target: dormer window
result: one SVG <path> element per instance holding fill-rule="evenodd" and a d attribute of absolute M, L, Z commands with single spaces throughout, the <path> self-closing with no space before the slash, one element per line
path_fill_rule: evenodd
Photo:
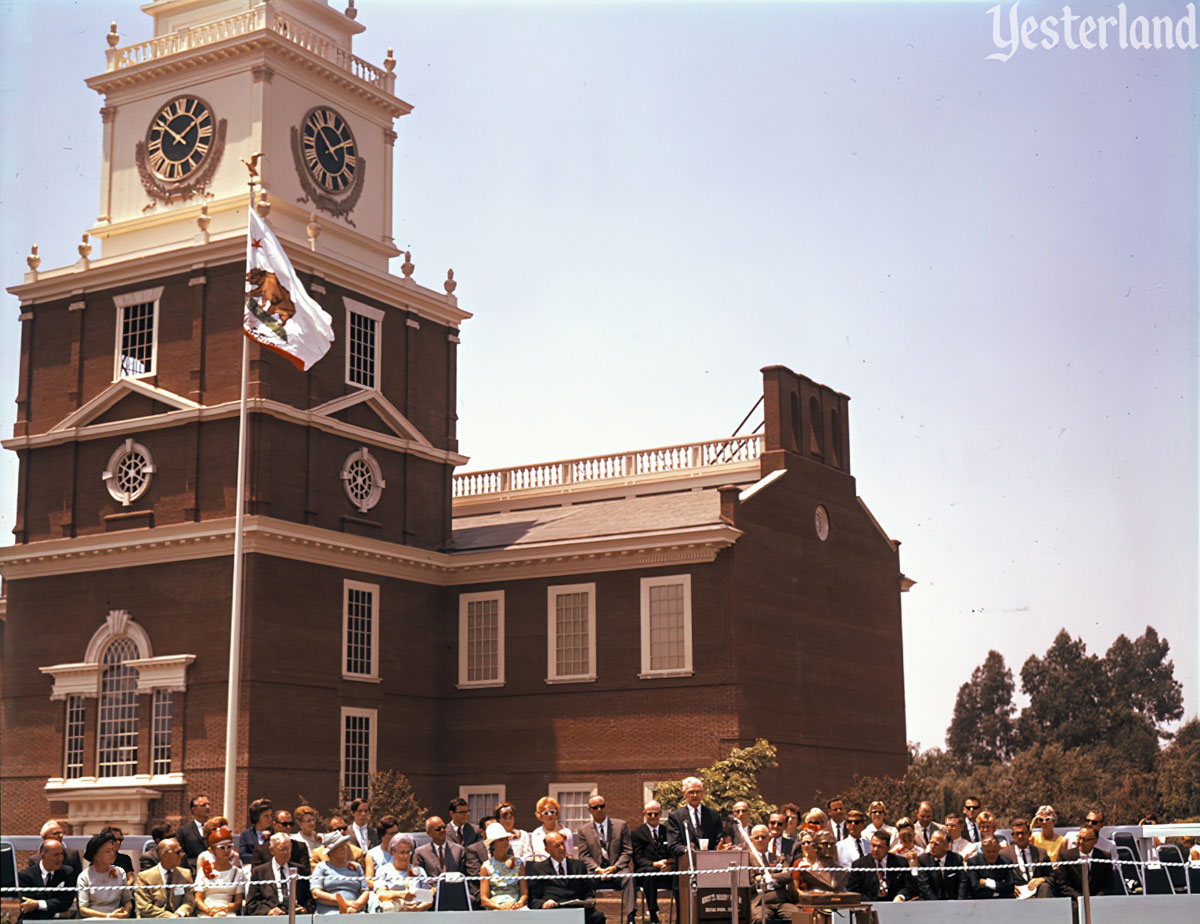
<path fill-rule="evenodd" d="M 379 374 L 378 361 L 381 354 L 381 330 L 384 313 L 380 310 L 346 297 L 346 360 L 345 379 L 347 384 L 365 389 L 379 390 Z"/>
<path fill-rule="evenodd" d="M 152 288 L 113 297 L 117 310 L 116 347 L 114 379 L 148 377 L 157 373 L 157 336 L 158 332 L 157 315 L 163 287 Z"/>

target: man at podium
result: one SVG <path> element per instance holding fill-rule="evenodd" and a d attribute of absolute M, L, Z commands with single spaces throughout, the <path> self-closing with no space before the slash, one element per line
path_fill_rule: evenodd
<path fill-rule="evenodd" d="M 692 850 L 704 850 L 715 849 L 722 835 L 722 825 L 716 813 L 702 803 L 705 791 L 703 782 L 694 776 L 682 780 L 682 790 L 685 804 L 669 814 L 667 824 L 667 845 L 673 856 L 679 858 L 687 854 L 689 842 Z"/>

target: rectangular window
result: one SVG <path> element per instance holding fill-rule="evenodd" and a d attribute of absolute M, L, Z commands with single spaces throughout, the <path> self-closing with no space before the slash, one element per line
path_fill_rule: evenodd
<path fill-rule="evenodd" d="M 379 606 L 379 586 L 345 579 L 344 584 L 343 624 L 343 678 L 350 679 L 378 681 Z"/>
<path fill-rule="evenodd" d="M 498 686 L 504 684 L 504 592 L 459 594 L 459 687 L 480 686 Z"/>
<path fill-rule="evenodd" d="M 370 779 L 375 772 L 376 760 L 376 732 L 377 710 L 343 707 L 341 711 L 342 732 L 341 786 L 345 800 L 369 797 Z"/>
<path fill-rule="evenodd" d="M 85 733 L 85 699 L 81 696 L 68 696 L 66 704 L 65 745 L 65 761 L 64 778 L 69 779 L 83 777 L 83 768 Z"/>
<path fill-rule="evenodd" d="M 595 654 L 595 584 L 579 584 L 548 587 L 548 682 L 593 681 L 596 675 Z"/>
<path fill-rule="evenodd" d="M 486 784 L 488 785 L 464 786 L 459 787 L 459 797 L 467 799 L 469 806 L 469 819 L 474 824 L 478 824 L 481 819 L 492 815 L 497 805 L 506 800 L 506 786 L 502 784 Z"/>
<path fill-rule="evenodd" d="M 158 330 L 157 319 L 160 298 L 163 290 L 162 286 L 113 297 L 117 309 L 116 350 L 114 380 L 154 375 L 158 372 L 156 355 Z"/>
<path fill-rule="evenodd" d="M 641 584 L 641 677 L 690 675 L 692 671 L 691 575 L 674 575 L 662 577 L 642 578 Z"/>
<path fill-rule="evenodd" d="M 345 298 L 346 310 L 346 356 L 345 379 L 348 384 L 371 390 L 378 389 L 378 360 L 381 353 L 381 328 L 384 315 L 383 311 L 349 298 Z"/>
<path fill-rule="evenodd" d="M 173 698 L 171 691 L 156 688 L 153 695 L 152 706 L 152 762 L 151 773 L 156 775 L 161 774 L 169 774 L 171 770 L 172 742 L 172 720 Z"/>
<path fill-rule="evenodd" d="M 550 783 L 548 787 L 548 795 L 557 800 L 560 805 L 559 823 L 574 831 L 591 820 L 587 805 L 590 798 L 596 794 L 597 787 L 595 783 L 568 782 L 564 783 Z"/>

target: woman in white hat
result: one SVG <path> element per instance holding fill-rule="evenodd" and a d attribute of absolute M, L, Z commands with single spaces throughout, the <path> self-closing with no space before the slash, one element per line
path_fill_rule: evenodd
<path fill-rule="evenodd" d="M 415 847 L 412 836 L 398 833 L 392 837 L 388 846 L 391 862 L 377 867 L 374 880 L 376 897 L 379 903 L 379 910 L 384 912 L 423 911 L 431 907 L 431 901 L 417 901 L 417 891 L 430 889 L 430 881 L 422 868 L 412 863 Z"/>
<path fill-rule="evenodd" d="M 514 910 L 526 908 L 528 901 L 528 886 L 523 874 L 524 868 L 523 860 L 512 853 L 511 846 L 512 835 L 503 825 L 493 822 L 487 826 L 485 837 L 489 850 L 489 859 L 481 866 L 480 896 L 483 907 L 492 910 Z"/>
<path fill-rule="evenodd" d="M 351 911 L 358 913 L 364 910 L 370 897 L 370 893 L 363 867 L 352 859 L 350 846 L 352 838 L 349 834 L 339 831 L 332 831 L 323 838 L 322 846 L 326 857 L 313 871 L 310 884 L 317 914 L 347 913 Z"/>

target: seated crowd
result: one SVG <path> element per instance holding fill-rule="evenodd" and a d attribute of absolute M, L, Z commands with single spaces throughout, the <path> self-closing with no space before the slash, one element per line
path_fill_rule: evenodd
<path fill-rule="evenodd" d="M 546 796 L 534 807 L 539 826 L 527 831 L 517 826 L 517 808 L 506 801 L 474 826 L 465 798 L 450 800 L 447 821 L 436 815 L 425 822 L 426 843 L 418 845 L 392 814 L 373 820 L 368 800 L 354 799 L 344 817 L 334 815 L 320 834 L 318 812 L 307 804 L 288 812 L 261 798 L 250 805 L 250 827 L 235 836 L 226 817 L 212 815 L 208 797 L 192 798 L 189 819 L 172 831 L 164 825 L 152 829 L 153 846 L 141 854 L 138 872 L 122 849 L 123 833 L 110 825 L 91 838 L 82 854 L 64 847 L 64 825 L 52 820 L 42 827 L 42 846 L 19 876 L 21 917 L 207 917 L 288 914 L 323 914 L 401 911 L 583 907 L 587 924 L 603 924 L 605 917 L 594 905 L 597 889 L 620 892 L 622 924 L 634 922 L 636 892 L 642 891 L 650 924 L 659 924 L 659 890 L 678 891 L 677 875 L 649 876 L 688 867 L 684 857 L 697 850 L 745 849 L 757 868 L 754 916 L 792 917 L 804 892 L 855 892 L 866 901 L 929 901 L 1082 895 L 1085 867 L 1092 896 L 1121 892 L 1113 843 L 1101 837 L 1104 812 L 1092 809 L 1078 831 L 1056 835 L 1057 814 L 1051 805 L 1011 821 L 1011 838 L 997 833 L 997 819 L 974 797 L 939 823 L 929 802 L 921 802 L 913 816 L 889 822 L 886 804 L 872 801 L 865 813 L 836 798 L 805 813 L 787 802 L 762 823 L 746 802 L 734 802 L 726 819 L 704 804 L 703 782 L 690 777 L 682 782 L 684 803 L 665 817 L 658 802 L 647 803 L 638 827 L 609 816 L 603 795 L 589 799 L 590 821 L 572 832 L 560 822 L 560 804 Z"/>

